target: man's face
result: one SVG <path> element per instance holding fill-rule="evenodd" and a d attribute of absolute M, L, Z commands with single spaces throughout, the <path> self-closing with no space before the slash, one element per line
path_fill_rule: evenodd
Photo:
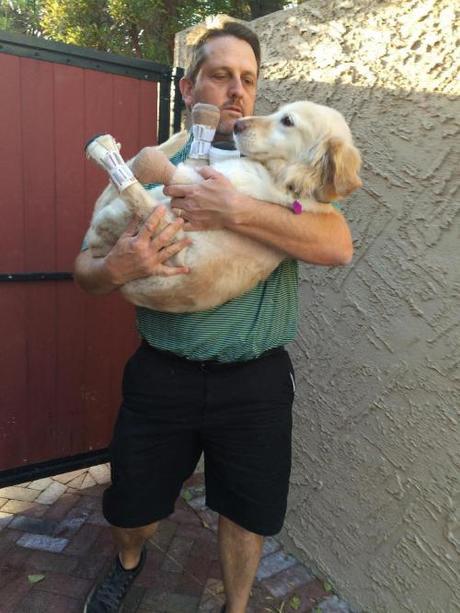
<path fill-rule="evenodd" d="M 199 102 L 217 105 L 221 111 L 221 117 L 217 132 L 223 135 L 228 135 L 232 133 L 234 124 L 239 118 L 253 114 L 256 94 L 257 76 L 257 62 L 251 46 L 246 42 L 232 36 L 223 36 L 211 40 L 205 45 L 206 51 L 206 57 L 199 70 L 194 83 L 187 79 L 181 79 L 181 89 L 185 104 L 189 108 Z"/>

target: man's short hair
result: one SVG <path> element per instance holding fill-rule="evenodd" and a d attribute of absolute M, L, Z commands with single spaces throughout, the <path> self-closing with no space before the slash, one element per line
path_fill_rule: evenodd
<path fill-rule="evenodd" d="M 219 27 L 207 29 L 203 35 L 196 42 L 193 47 L 189 66 L 184 76 L 194 82 L 201 66 L 206 58 L 206 53 L 205 46 L 209 41 L 219 37 L 232 36 L 248 43 L 251 47 L 254 53 L 257 64 L 257 76 L 259 75 L 261 59 L 260 43 L 257 34 L 247 26 L 238 22 L 232 21 L 226 21 Z"/>

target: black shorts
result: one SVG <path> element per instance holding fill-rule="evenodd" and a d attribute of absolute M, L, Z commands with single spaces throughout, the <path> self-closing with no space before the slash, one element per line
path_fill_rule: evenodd
<path fill-rule="evenodd" d="M 285 517 L 291 462 L 291 447 L 292 405 L 294 393 L 293 368 L 288 354 L 282 347 L 255 360 L 237 363 L 195 362 L 153 349 L 143 343 L 126 365 L 123 380 L 123 399 L 110 447 L 112 484 L 103 494 L 103 514 L 112 525 L 127 528 L 139 527 L 163 519 L 172 513 L 183 483 L 192 475 L 203 451 L 205 460 L 206 505 L 249 531 L 262 535 L 274 535 L 280 531 Z"/>

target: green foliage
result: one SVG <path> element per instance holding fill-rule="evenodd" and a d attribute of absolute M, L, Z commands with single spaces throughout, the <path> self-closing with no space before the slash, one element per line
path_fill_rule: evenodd
<path fill-rule="evenodd" d="M 236 18 L 250 20 L 280 9 L 291 4 L 285 0 L 0 0 L 0 29 L 38 35 L 54 40 L 121 54 L 147 58 L 164 63 L 171 63 L 172 59 L 175 33 L 200 22 L 207 16 L 223 13 Z"/>
<path fill-rule="evenodd" d="M 86 46 L 104 50 L 110 50 L 110 33 L 111 25 L 105 2 L 98 0 L 42 0 L 40 25 L 44 36 L 57 41 Z"/>
<path fill-rule="evenodd" d="M 39 21 L 39 16 L 40 0 L 0 0 L 0 29 L 37 36 L 40 32 Z"/>
<path fill-rule="evenodd" d="M 108 10 L 116 32 L 118 36 L 117 44 L 120 52 L 148 58 L 160 62 L 169 63 L 172 58 L 174 35 L 176 28 L 176 4 L 172 1 L 166 2 L 162 0 L 107 0 Z"/>
<path fill-rule="evenodd" d="M 247 5 L 247 2 L 241 2 L 237 0 L 196 0 L 192 2 L 186 0 L 182 0 L 179 4 L 177 14 L 177 18 L 178 30 L 189 27 L 202 21 L 209 15 L 223 14 L 244 19 L 248 17 L 247 10 L 242 9 L 241 5 Z"/>
<path fill-rule="evenodd" d="M 44 579 L 45 579 L 45 575 L 41 574 L 30 574 L 32 575 L 28 575 L 28 579 L 29 583 L 34 584 L 40 582 Z"/>
<path fill-rule="evenodd" d="M 189 502 L 193 497 L 193 496 L 189 489 L 184 489 L 182 492 L 182 498 L 187 502 Z"/>
<path fill-rule="evenodd" d="M 254 19 L 265 15 L 282 9 L 288 3 L 281 0 L 249 0 L 248 4 L 251 12 L 250 18 Z"/>
<path fill-rule="evenodd" d="M 292 609 L 297 610 L 298 610 L 301 604 L 301 598 L 296 594 L 294 594 L 291 598 L 289 604 Z"/>

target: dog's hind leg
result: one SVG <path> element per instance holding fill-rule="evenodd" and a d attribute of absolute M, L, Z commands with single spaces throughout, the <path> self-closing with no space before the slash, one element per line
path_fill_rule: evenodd
<path fill-rule="evenodd" d="M 85 148 L 87 157 L 105 169 L 120 195 L 119 204 L 123 201 L 129 213 L 127 220 L 122 207 L 117 207 L 116 200 L 110 205 L 103 208 L 95 215 L 89 235 L 91 238 L 90 243 L 95 252 L 101 255 L 108 251 L 107 246 L 115 243 L 114 237 L 119 236 L 130 219 L 136 217 L 141 221 L 145 220 L 160 203 L 153 199 L 136 178 L 133 173 L 120 154 L 119 146 L 111 135 L 105 134 L 91 139 Z M 175 216 L 168 210 L 161 220 L 157 229 L 155 235 L 162 231 L 174 218 Z M 185 255 L 182 251 L 171 258 L 173 264 L 179 266 L 183 265 Z M 175 240 L 180 240 L 184 236 L 182 230 L 175 234 Z M 174 172 L 175 167 L 171 165 Z"/>
<path fill-rule="evenodd" d="M 145 219 L 152 211 L 155 207 L 155 203 L 144 188 L 137 180 L 129 167 L 123 159 L 119 151 L 119 146 L 111 135 L 106 134 L 97 136 L 90 140 L 85 147 L 87 157 L 105 169 L 127 206 L 131 214 L 141 219 Z"/>

